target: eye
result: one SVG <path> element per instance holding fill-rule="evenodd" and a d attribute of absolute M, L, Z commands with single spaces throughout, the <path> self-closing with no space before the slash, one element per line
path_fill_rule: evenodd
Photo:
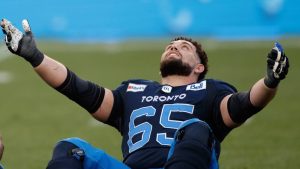
<path fill-rule="evenodd" d="M 189 50 L 190 49 L 189 46 L 185 45 L 183 45 L 182 44 L 181 49 L 185 50 Z"/>

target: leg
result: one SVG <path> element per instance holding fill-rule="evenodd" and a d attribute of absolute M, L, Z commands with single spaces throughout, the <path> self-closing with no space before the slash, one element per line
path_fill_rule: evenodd
<path fill-rule="evenodd" d="M 78 147 L 72 143 L 71 143 L 64 141 L 60 141 L 62 142 L 58 142 L 53 151 L 52 158 L 50 162 L 48 164 L 47 169 L 83 169 L 83 165 L 82 160 L 78 159 L 74 156 L 73 155 L 72 150 L 74 150 L 78 149 Z"/>
<path fill-rule="evenodd" d="M 183 123 L 176 132 L 175 135 L 174 141 L 171 147 L 169 154 L 168 160 L 165 166 L 165 169 L 218 169 L 218 164 L 214 148 L 215 140 L 212 132 L 208 125 L 204 122 L 197 119 L 192 119 Z"/>
<path fill-rule="evenodd" d="M 59 166 L 55 168 L 48 168 L 50 163 L 56 163 L 62 166 L 61 169 L 117 169 L 131 169 L 123 163 L 115 159 L 107 154 L 103 151 L 94 147 L 87 142 L 81 139 L 77 138 L 69 138 L 63 140 L 58 143 L 54 150 L 52 159 L 49 163 L 47 169 L 60 169 Z M 70 162 L 73 166 L 69 167 L 69 161 L 70 157 L 73 161 L 72 163 L 70 159 Z M 80 165 L 83 168 L 79 168 Z"/>

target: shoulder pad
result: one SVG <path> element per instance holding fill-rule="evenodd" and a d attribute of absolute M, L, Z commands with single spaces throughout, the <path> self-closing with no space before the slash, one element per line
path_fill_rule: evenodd
<path fill-rule="evenodd" d="M 129 79 L 131 80 L 123 81 L 122 84 L 134 83 L 143 84 L 159 83 L 158 82 L 150 80 L 138 79 Z"/>
<path fill-rule="evenodd" d="M 232 85 L 226 82 L 220 80 L 212 79 L 206 79 L 208 84 L 213 84 L 214 85 L 218 88 L 222 88 L 222 86 L 225 87 L 225 85 L 228 89 L 229 88 L 235 92 L 237 92 L 237 89 Z"/>

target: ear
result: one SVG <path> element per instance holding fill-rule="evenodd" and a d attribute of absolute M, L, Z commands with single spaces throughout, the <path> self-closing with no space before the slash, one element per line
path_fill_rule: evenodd
<path fill-rule="evenodd" d="M 201 73 L 205 70 L 205 66 L 204 65 L 199 63 L 199 64 L 196 65 L 194 69 L 194 73 L 199 74 Z"/>

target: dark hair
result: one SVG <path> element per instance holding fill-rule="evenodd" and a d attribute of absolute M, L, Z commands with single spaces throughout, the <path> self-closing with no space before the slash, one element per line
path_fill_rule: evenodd
<path fill-rule="evenodd" d="M 196 48 L 196 53 L 197 53 L 200 60 L 200 63 L 204 65 L 204 71 L 199 75 L 198 80 L 200 80 L 204 79 L 206 74 L 207 74 L 208 68 L 208 58 L 206 53 L 203 49 L 201 44 L 196 41 L 192 40 L 191 38 L 183 37 L 177 37 L 171 41 L 183 40 L 187 41 L 193 44 Z"/>

